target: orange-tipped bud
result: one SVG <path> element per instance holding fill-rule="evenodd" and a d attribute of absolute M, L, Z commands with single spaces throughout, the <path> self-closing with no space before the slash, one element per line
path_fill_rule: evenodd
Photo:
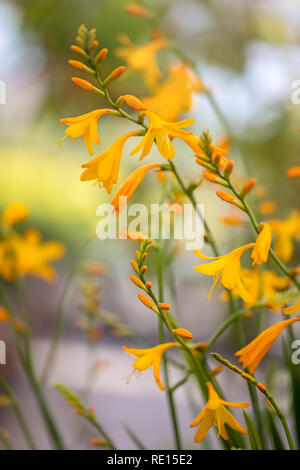
<path fill-rule="evenodd" d="M 147 289 L 151 289 L 152 287 L 152 282 L 151 281 L 147 281 L 145 285 Z"/>
<path fill-rule="evenodd" d="M 68 63 L 73 67 L 79 70 L 87 72 L 93 74 L 95 74 L 94 70 L 91 69 L 81 62 L 76 60 L 69 60 Z"/>
<path fill-rule="evenodd" d="M 212 369 L 210 373 L 211 377 L 218 375 L 223 369 L 223 366 L 221 365 L 216 366 L 214 369 Z"/>
<path fill-rule="evenodd" d="M 211 182 L 217 182 L 219 178 L 218 177 L 215 173 L 208 171 L 204 171 L 203 173 L 203 177 L 207 180 Z"/>
<path fill-rule="evenodd" d="M 250 178 L 244 185 L 244 186 L 241 192 L 241 197 L 245 197 L 254 187 L 257 183 L 257 180 L 254 178 Z"/>
<path fill-rule="evenodd" d="M 182 328 L 177 328 L 172 331 L 173 334 L 180 337 L 184 339 L 193 339 L 193 335 L 189 330 Z"/>
<path fill-rule="evenodd" d="M 290 168 L 289 168 L 286 173 L 286 176 L 290 178 L 295 178 L 300 177 L 300 166 L 294 166 Z"/>
<path fill-rule="evenodd" d="M 148 270 L 146 269 L 148 269 L 146 265 L 143 265 L 140 270 L 142 274 Z"/>
<path fill-rule="evenodd" d="M 168 303 L 159 303 L 159 308 L 162 310 L 170 310 L 171 307 L 170 306 Z"/>
<path fill-rule="evenodd" d="M 99 63 L 103 62 L 106 58 L 108 53 L 108 49 L 106 48 L 102 48 L 99 52 L 95 59 L 95 63 Z"/>
<path fill-rule="evenodd" d="M 92 445 L 97 446 L 106 446 L 107 444 L 107 442 L 101 439 L 97 438 L 92 438 L 90 442 Z"/>
<path fill-rule="evenodd" d="M 88 50 L 90 51 L 88 52 L 91 52 L 95 50 L 99 45 L 99 44 L 98 40 L 94 40 L 90 45 Z"/>
<path fill-rule="evenodd" d="M 231 203 L 235 203 L 236 201 L 235 197 L 232 195 L 223 191 L 219 190 L 217 192 L 216 190 L 216 195 L 221 199 L 226 202 Z"/>
<path fill-rule="evenodd" d="M 105 79 L 104 84 L 106 84 L 113 81 L 117 79 L 123 74 L 125 70 L 125 66 L 120 66 L 118 67 L 112 71 L 110 75 Z"/>
<path fill-rule="evenodd" d="M 72 82 L 81 88 L 82 88 L 93 93 L 96 93 L 101 95 L 104 96 L 104 94 L 101 90 L 97 88 L 89 82 L 80 78 L 76 77 L 72 77 Z"/>
<path fill-rule="evenodd" d="M 139 259 L 140 255 L 140 254 L 139 250 L 136 250 L 135 254 L 137 261 Z"/>
<path fill-rule="evenodd" d="M 137 261 L 131 260 L 131 265 L 134 271 L 137 273 L 139 272 L 139 269 L 137 263 L 135 262 Z"/>
<path fill-rule="evenodd" d="M 293 268 L 292 269 L 292 274 L 295 275 L 299 275 L 300 273 L 300 267 L 295 267 Z"/>
<path fill-rule="evenodd" d="M 132 107 L 133 109 L 140 110 L 144 110 L 146 109 L 145 106 L 139 99 L 132 95 L 128 94 L 127 95 L 123 95 L 121 98 L 123 102 L 124 100 L 128 106 Z"/>
<path fill-rule="evenodd" d="M 156 312 L 157 314 L 157 310 L 155 304 L 147 297 L 143 294 L 142 293 L 138 293 L 137 295 L 140 301 L 148 308 Z"/>
<path fill-rule="evenodd" d="M 130 275 L 130 280 L 138 287 L 142 289 L 144 289 L 144 285 L 142 281 L 138 278 L 132 275 Z"/>
<path fill-rule="evenodd" d="M 10 318 L 10 314 L 8 310 L 1 306 L 0 307 L 0 323 L 7 323 Z"/>
<path fill-rule="evenodd" d="M 229 176 L 233 170 L 234 166 L 234 162 L 231 160 L 229 160 L 226 165 L 224 170 L 224 174 L 225 176 Z"/>
<path fill-rule="evenodd" d="M 196 163 L 205 168 L 209 170 L 214 171 L 214 167 L 208 162 L 207 162 L 200 158 L 196 157 L 195 160 Z"/>
<path fill-rule="evenodd" d="M 127 13 L 138 17 L 145 18 L 149 17 L 149 13 L 148 10 L 140 5 L 134 4 L 129 4 L 124 7 L 124 11 Z"/>
<path fill-rule="evenodd" d="M 148 254 L 147 252 L 144 252 L 142 256 L 142 259 L 143 261 L 147 258 Z"/>
<path fill-rule="evenodd" d="M 78 46 L 76 45 L 72 45 L 70 48 L 74 53 L 83 57 L 87 59 L 88 57 L 88 56 L 84 50 Z"/>

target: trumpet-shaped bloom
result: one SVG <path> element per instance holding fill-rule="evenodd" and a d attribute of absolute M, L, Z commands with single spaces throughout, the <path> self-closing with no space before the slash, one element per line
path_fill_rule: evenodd
<path fill-rule="evenodd" d="M 144 349 L 136 349 L 123 346 L 124 350 L 128 353 L 137 357 L 137 359 L 133 365 L 134 371 L 138 371 L 140 372 L 145 370 L 152 366 L 153 370 L 154 377 L 158 386 L 161 390 L 165 389 L 164 385 L 160 379 L 160 366 L 163 354 L 169 349 L 177 346 L 177 343 L 173 342 L 161 344 L 152 348 Z"/>
<path fill-rule="evenodd" d="M 4 209 L 1 219 L 2 225 L 5 227 L 9 227 L 17 223 L 18 223 L 22 222 L 26 220 L 28 216 L 28 210 L 26 206 L 22 203 L 12 203 Z"/>
<path fill-rule="evenodd" d="M 272 231 L 276 235 L 276 239 L 274 249 L 276 253 L 284 262 L 288 262 L 291 258 L 293 254 L 294 249 L 293 244 L 293 239 L 299 238 L 300 232 L 300 211 L 293 211 L 289 218 L 285 220 L 278 220 L 278 219 L 269 221 Z"/>
<path fill-rule="evenodd" d="M 270 225 L 267 223 L 263 223 L 263 227 L 258 236 L 254 247 L 251 254 L 251 258 L 253 259 L 253 264 L 260 264 L 265 263 L 268 259 L 269 251 L 272 239 L 272 233 Z"/>
<path fill-rule="evenodd" d="M 294 314 L 300 310 L 300 296 L 299 298 L 294 305 L 291 306 L 284 309 L 283 310 L 284 313 L 288 315 Z"/>
<path fill-rule="evenodd" d="M 73 143 L 78 137 L 82 137 L 89 153 L 92 156 L 94 153 L 92 144 L 99 144 L 101 143 L 98 136 L 97 123 L 98 119 L 102 117 L 105 114 L 114 114 L 116 111 L 109 109 L 97 109 L 90 112 L 76 117 L 70 118 L 64 118 L 60 120 L 61 123 L 69 125 L 65 131 L 65 134 L 73 139 Z M 59 141 L 60 144 L 63 139 Z"/>
<path fill-rule="evenodd" d="M 214 280 L 213 285 L 209 292 L 209 299 L 211 299 L 211 295 L 214 288 L 220 280 L 220 286 L 222 285 L 229 290 L 233 290 L 247 303 L 253 302 L 251 296 L 245 287 L 245 281 L 240 263 L 242 254 L 248 249 L 252 248 L 255 244 L 251 243 L 242 246 L 225 255 L 217 257 L 208 257 L 203 255 L 198 249 L 193 252 L 200 258 L 206 260 L 215 260 L 210 263 L 206 263 L 198 266 L 194 266 L 194 269 L 199 272 L 208 275 L 214 275 Z"/>
<path fill-rule="evenodd" d="M 31 275 L 35 275 L 43 278 L 48 281 L 52 281 L 55 277 L 55 272 L 49 262 L 63 256 L 65 250 L 62 244 L 56 241 L 42 242 L 40 233 L 34 229 L 28 229 L 22 236 L 17 233 L 13 233 L 0 243 L 0 274 L 6 281 L 11 282 L 20 276 Z"/>
<path fill-rule="evenodd" d="M 143 112 L 149 117 L 149 127 L 145 135 L 139 145 L 132 150 L 130 155 L 134 155 L 143 148 L 140 160 L 149 154 L 155 139 L 158 150 L 165 159 L 172 160 L 175 154 L 175 150 L 170 138 L 177 137 L 182 139 L 187 136 L 192 134 L 192 132 L 188 132 L 181 129 L 192 125 L 194 121 L 193 119 L 189 119 L 173 123 L 166 122 L 161 119 L 154 113 L 150 111 Z"/>
<path fill-rule="evenodd" d="M 300 316 L 283 321 L 279 322 L 272 326 L 266 329 L 260 334 L 251 342 L 243 348 L 235 353 L 236 356 L 240 356 L 239 360 L 243 365 L 244 368 L 249 368 L 251 374 L 254 372 L 263 358 L 267 353 L 279 336 L 284 329 L 289 325 L 300 320 Z"/>
<path fill-rule="evenodd" d="M 105 151 L 101 154 L 90 161 L 82 165 L 82 168 L 87 168 L 82 174 L 80 179 L 83 181 L 97 180 L 100 188 L 104 187 L 109 195 L 110 194 L 114 184 L 116 184 L 118 176 L 123 147 L 127 139 L 138 134 L 138 132 L 131 132 L 119 138 Z"/>
<path fill-rule="evenodd" d="M 194 437 L 194 441 L 197 443 L 203 440 L 206 436 L 210 428 L 214 425 L 218 428 L 218 439 L 221 435 L 223 439 L 227 440 L 228 436 L 225 425 L 227 425 L 234 430 L 243 434 L 247 434 L 246 430 L 227 409 L 226 406 L 237 408 L 244 408 L 249 406 L 248 402 L 244 403 L 228 402 L 221 399 L 215 390 L 212 384 L 208 382 L 207 386 L 209 394 L 208 401 L 204 408 L 190 425 L 192 427 L 199 425 Z"/>
<path fill-rule="evenodd" d="M 111 202 L 117 212 L 119 212 L 124 208 L 126 204 L 132 196 L 139 185 L 143 179 L 145 175 L 149 170 L 157 168 L 161 168 L 161 164 L 152 163 L 154 164 L 149 164 L 138 168 L 125 179 L 119 188 L 116 192 Z"/>
<path fill-rule="evenodd" d="M 155 87 L 153 96 L 147 97 L 142 99 L 143 103 L 145 104 L 146 108 L 156 113 L 160 118 L 169 122 L 177 121 L 181 113 L 190 109 L 192 104 L 192 94 L 197 91 L 201 92 L 205 90 L 204 86 L 200 79 L 194 74 L 186 64 L 180 64 L 175 66 L 171 66 L 169 70 L 169 77 L 164 81 L 160 83 Z"/>
<path fill-rule="evenodd" d="M 155 38 L 148 43 L 144 45 L 137 46 L 131 41 L 127 35 L 123 34 L 118 37 L 122 47 L 116 49 L 115 53 L 120 58 L 126 61 L 128 70 L 141 72 L 147 86 L 151 88 L 156 85 L 161 75 L 161 73 L 157 65 L 156 58 L 156 53 L 167 45 L 166 40 L 162 37 Z"/>

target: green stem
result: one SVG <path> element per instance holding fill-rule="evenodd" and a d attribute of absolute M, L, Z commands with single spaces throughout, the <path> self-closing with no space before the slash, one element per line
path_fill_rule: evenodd
<path fill-rule="evenodd" d="M 225 359 L 220 355 L 216 353 L 209 353 L 213 358 L 236 373 L 240 375 L 250 384 L 256 387 L 260 392 L 264 394 L 273 407 L 276 413 L 281 421 L 289 446 L 291 450 L 295 450 L 295 448 L 290 430 L 287 423 L 286 419 L 270 392 L 252 376 L 235 366 Z"/>
<path fill-rule="evenodd" d="M 164 354 L 163 361 L 164 375 L 168 400 L 169 410 L 173 425 L 173 430 L 175 442 L 177 450 L 181 450 L 181 440 L 178 422 L 176 408 L 172 390 L 171 391 L 169 380 L 168 366 L 167 359 Z M 157 251 L 157 272 L 159 295 L 159 300 L 162 301 L 164 296 L 163 291 L 163 258 L 161 247 L 159 243 L 159 247 Z M 160 317 L 158 320 L 158 335 L 160 344 L 165 342 L 164 323 Z"/>
<path fill-rule="evenodd" d="M 30 431 L 28 427 L 24 416 L 21 410 L 17 400 L 14 394 L 6 382 L 1 378 L 0 379 L 0 388 L 4 391 L 5 395 L 9 397 L 11 404 L 14 410 L 15 414 L 23 433 L 28 445 L 31 450 L 35 450 L 36 448 L 35 444 Z"/>

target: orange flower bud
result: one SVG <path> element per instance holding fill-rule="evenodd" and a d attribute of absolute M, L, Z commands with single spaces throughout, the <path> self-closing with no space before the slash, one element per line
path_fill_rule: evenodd
<path fill-rule="evenodd" d="M 203 177 L 207 180 L 211 182 L 215 182 L 219 179 L 217 175 L 215 173 L 208 171 L 204 171 L 203 173 Z"/>
<path fill-rule="evenodd" d="M 139 272 L 139 269 L 137 263 L 135 262 L 137 261 L 131 260 L 131 265 L 134 271 L 137 273 Z"/>
<path fill-rule="evenodd" d="M 213 369 L 212 369 L 210 374 L 211 376 L 215 376 L 219 374 L 221 371 L 222 373 L 223 367 L 222 365 L 219 365 L 217 366 Z"/>
<path fill-rule="evenodd" d="M 293 275 L 297 275 L 300 274 L 300 267 L 295 267 L 293 268 L 292 269 L 292 273 Z"/>
<path fill-rule="evenodd" d="M 171 307 L 170 306 L 168 303 L 159 303 L 159 308 L 162 310 L 170 310 Z"/>
<path fill-rule="evenodd" d="M 150 289 L 152 286 L 152 282 L 151 281 L 147 281 L 145 285 L 147 289 Z"/>
<path fill-rule="evenodd" d="M 145 260 L 147 258 L 148 254 L 147 252 L 144 252 L 142 256 L 142 260 Z"/>
<path fill-rule="evenodd" d="M 92 69 L 86 66 L 86 65 L 79 61 L 75 60 L 69 60 L 68 63 L 73 67 L 79 70 L 87 72 L 93 74 L 95 73 Z"/>
<path fill-rule="evenodd" d="M 121 99 L 126 102 L 127 105 L 137 110 L 144 110 L 146 109 L 145 106 L 139 99 L 132 95 L 127 94 L 122 96 Z"/>
<path fill-rule="evenodd" d="M 90 442 L 91 442 L 92 445 L 97 446 L 103 446 L 107 445 L 107 442 L 101 439 L 97 438 L 92 438 Z"/>
<path fill-rule="evenodd" d="M 124 7 L 124 10 L 125 12 L 134 16 L 145 18 L 149 17 L 149 13 L 148 10 L 140 5 L 134 4 L 129 4 Z"/>
<path fill-rule="evenodd" d="M 88 56 L 84 50 L 78 46 L 76 45 L 72 45 L 70 48 L 72 51 L 78 55 L 79 55 L 85 58 L 88 58 Z"/>
<path fill-rule="evenodd" d="M 145 271 L 148 269 L 146 265 L 144 265 L 141 267 L 141 271 L 140 269 L 141 273 L 147 272 Z"/>
<path fill-rule="evenodd" d="M 183 328 L 177 328 L 172 331 L 173 334 L 180 337 L 184 339 L 191 339 L 193 338 L 193 334 L 188 330 Z"/>
<path fill-rule="evenodd" d="M 108 53 L 108 49 L 106 48 L 102 48 L 99 52 L 97 56 L 96 55 L 95 63 L 99 63 L 103 62 L 106 58 Z"/>
<path fill-rule="evenodd" d="M 234 166 L 234 161 L 230 160 L 229 160 L 225 166 L 224 173 L 225 176 L 229 176 L 233 170 Z"/>
<path fill-rule="evenodd" d="M 136 250 L 135 254 L 137 261 L 139 259 L 140 255 L 140 254 L 139 250 Z"/>
<path fill-rule="evenodd" d="M 8 310 L 1 306 L 0 307 L 0 323 L 4 323 L 8 322 L 8 321 L 10 318 L 10 314 Z"/>
<path fill-rule="evenodd" d="M 245 197 L 254 187 L 257 183 L 257 180 L 254 178 L 250 178 L 244 185 L 244 186 L 241 192 L 241 197 Z"/>
<path fill-rule="evenodd" d="M 94 40 L 94 42 L 93 40 L 89 47 L 89 52 L 91 52 L 96 49 L 99 45 L 99 44 L 98 40 Z"/>
<path fill-rule="evenodd" d="M 300 166 L 294 166 L 290 168 L 289 168 L 286 173 L 286 176 L 290 178 L 295 178 L 300 177 Z"/>
<path fill-rule="evenodd" d="M 76 77 L 72 77 L 72 82 L 81 88 L 82 88 L 93 93 L 96 93 L 101 95 L 104 96 L 104 94 L 101 90 L 97 88 L 89 82 L 80 78 Z"/>
<path fill-rule="evenodd" d="M 123 74 L 125 70 L 125 66 L 120 66 L 118 67 L 112 71 L 110 75 L 108 76 L 104 82 L 105 84 L 109 82 L 111 82 L 117 79 Z"/>
<path fill-rule="evenodd" d="M 236 201 L 235 197 L 232 195 L 223 191 L 219 190 L 217 192 L 216 190 L 216 195 L 221 199 L 226 202 L 231 203 L 235 203 Z"/>
<path fill-rule="evenodd" d="M 143 294 L 142 293 L 138 293 L 137 296 L 142 303 L 148 308 L 156 312 L 157 314 L 157 310 L 155 304 L 147 297 Z"/>
<path fill-rule="evenodd" d="M 138 287 L 144 289 L 144 285 L 142 281 L 138 278 L 132 275 L 130 275 L 130 280 Z"/>

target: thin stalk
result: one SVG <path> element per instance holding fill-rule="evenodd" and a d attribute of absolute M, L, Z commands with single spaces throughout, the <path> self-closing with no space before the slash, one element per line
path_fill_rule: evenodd
<path fill-rule="evenodd" d="M 26 420 L 22 412 L 18 403 L 18 401 L 11 389 L 5 381 L 1 378 L 0 379 L 0 387 L 3 391 L 7 397 L 9 397 L 11 404 L 12 407 L 15 413 L 17 420 L 24 435 L 26 441 L 28 445 L 31 450 L 35 450 L 36 448 L 33 438 L 29 429 L 27 425 Z"/>
<path fill-rule="evenodd" d="M 178 422 L 176 408 L 172 390 L 171 391 L 169 380 L 168 366 L 167 359 L 164 354 L 163 359 L 163 363 L 164 375 L 168 400 L 169 409 L 172 422 L 173 426 L 173 430 L 175 442 L 177 450 L 181 450 L 181 440 Z M 164 296 L 163 291 L 163 265 L 162 252 L 160 244 L 157 253 L 157 272 L 159 295 L 159 300 L 162 301 Z M 160 317 L 158 320 L 158 335 L 160 344 L 165 342 L 164 323 Z"/>
<path fill-rule="evenodd" d="M 250 384 L 256 387 L 259 391 L 265 395 L 267 399 L 271 404 L 273 408 L 280 420 L 282 424 L 289 446 L 291 450 L 295 450 L 295 448 L 290 430 L 287 423 L 285 416 L 282 412 L 275 400 L 271 394 L 264 385 L 260 383 L 252 376 L 246 373 L 225 359 L 220 355 L 216 353 L 210 353 L 211 356 L 219 362 L 244 378 Z"/>

